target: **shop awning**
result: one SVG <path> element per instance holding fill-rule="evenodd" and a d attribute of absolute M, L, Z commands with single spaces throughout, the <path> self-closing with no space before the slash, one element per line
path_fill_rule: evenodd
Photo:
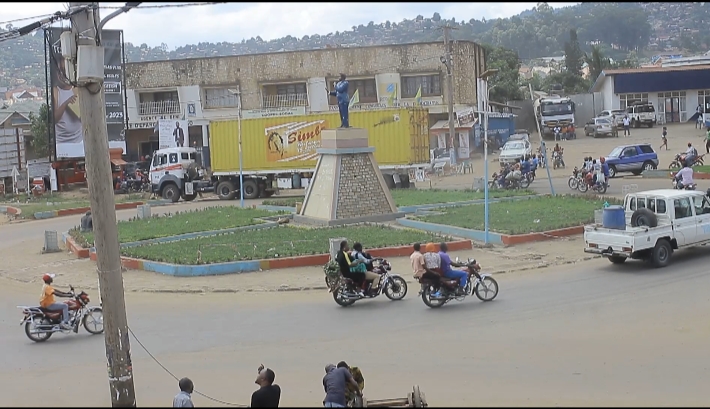
<path fill-rule="evenodd" d="M 111 163 L 115 166 L 122 166 L 127 164 L 127 162 L 120 158 L 111 158 Z"/>
<path fill-rule="evenodd" d="M 430 131 L 439 132 L 449 132 L 449 120 L 440 120 L 433 125 L 430 129 Z M 465 124 L 459 125 L 455 123 L 455 130 L 470 130 L 477 123 L 477 119 L 472 122 Z"/>

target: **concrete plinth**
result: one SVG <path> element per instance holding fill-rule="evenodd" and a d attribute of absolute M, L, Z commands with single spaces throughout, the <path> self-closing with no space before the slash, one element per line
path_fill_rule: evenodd
<path fill-rule="evenodd" d="M 404 217 L 404 213 L 398 211 L 374 157 L 374 147 L 369 147 L 367 129 L 355 128 L 322 130 L 321 141 L 322 148 L 318 149 L 319 157 L 314 176 L 309 186 L 300 212 L 294 216 L 294 221 L 307 224 L 329 226 L 367 222 L 384 222 Z"/>

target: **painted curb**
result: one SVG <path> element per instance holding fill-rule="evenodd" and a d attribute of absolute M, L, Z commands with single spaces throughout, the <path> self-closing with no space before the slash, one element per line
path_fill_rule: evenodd
<path fill-rule="evenodd" d="M 92 209 L 89 207 L 78 208 L 64 209 L 51 211 L 37 212 L 33 214 L 33 218 L 40 220 L 58 217 L 83 214 Z M 141 205 L 147 204 L 153 207 L 163 206 L 173 204 L 169 201 L 159 200 L 147 200 L 149 201 L 144 201 L 121 203 L 115 204 L 115 210 L 123 210 L 136 208 Z"/>
<path fill-rule="evenodd" d="M 526 243 L 582 234 L 584 230 L 584 225 L 570 227 L 543 232 L 515 235 L 502 234 L 489 231 L 488 238 L 489 243 L 510 246 Z M 403 226 L 435 233 L 458 237 L 466 238 L 478 241 L 485 241 L 485 231 L 463 228 L 420 221 L 406 218 L 397 219 L 397 223 Z"/>
<path fill-rule="evenodd" d="M 0 206 L 0 213 L 3 213 L 16 216 L 21 216 L 22 212 L 21 208 L 10 206 Z"/>
<path fill-rule="evenodd" d="M 710 179 L 710 173 L 700 172 L 693 172 L 693 179 L 703 180 L 707 180 Z M 671 172 L 671 174 L 674 178 L 675 175 L 675 172 Z"/>

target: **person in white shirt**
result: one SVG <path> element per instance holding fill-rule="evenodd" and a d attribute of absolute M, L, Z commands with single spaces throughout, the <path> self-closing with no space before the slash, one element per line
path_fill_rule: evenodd
<path fill-rule="evenodd" d="M 629 116 L 624 116 L 623 120 L 624 132 L 624 137 L 629 136 L 630 136 L 630 119 L 627 117 Z"/>
<path fill-rule="evenodd" d="M 689 165 L 689 161 L 686 161 L 682 169 L 676 173 L 675 178 L 679 184 L 679 188 L 682 189 L 687 186 L 694 183 L 693 178 L 693 170 Z"/>

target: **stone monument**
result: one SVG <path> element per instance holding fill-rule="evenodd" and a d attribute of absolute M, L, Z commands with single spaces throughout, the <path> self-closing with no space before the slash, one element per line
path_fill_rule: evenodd
<path fill-rule="evenodd" d="M 375 222 L 390 221 L 404 216 L 404 213 L 398 211 L 373 154 L 375 149 L 369 146 L 367 129 L 352 128 L 324 129 L 321 135 L 321 147 L 316 151 L 320 154 L 316 167 L 315 173 L 307 190 L 301 210 L 294 218 L 296 222 L 326 226 L 330 226 L 363 222 Z"/>

